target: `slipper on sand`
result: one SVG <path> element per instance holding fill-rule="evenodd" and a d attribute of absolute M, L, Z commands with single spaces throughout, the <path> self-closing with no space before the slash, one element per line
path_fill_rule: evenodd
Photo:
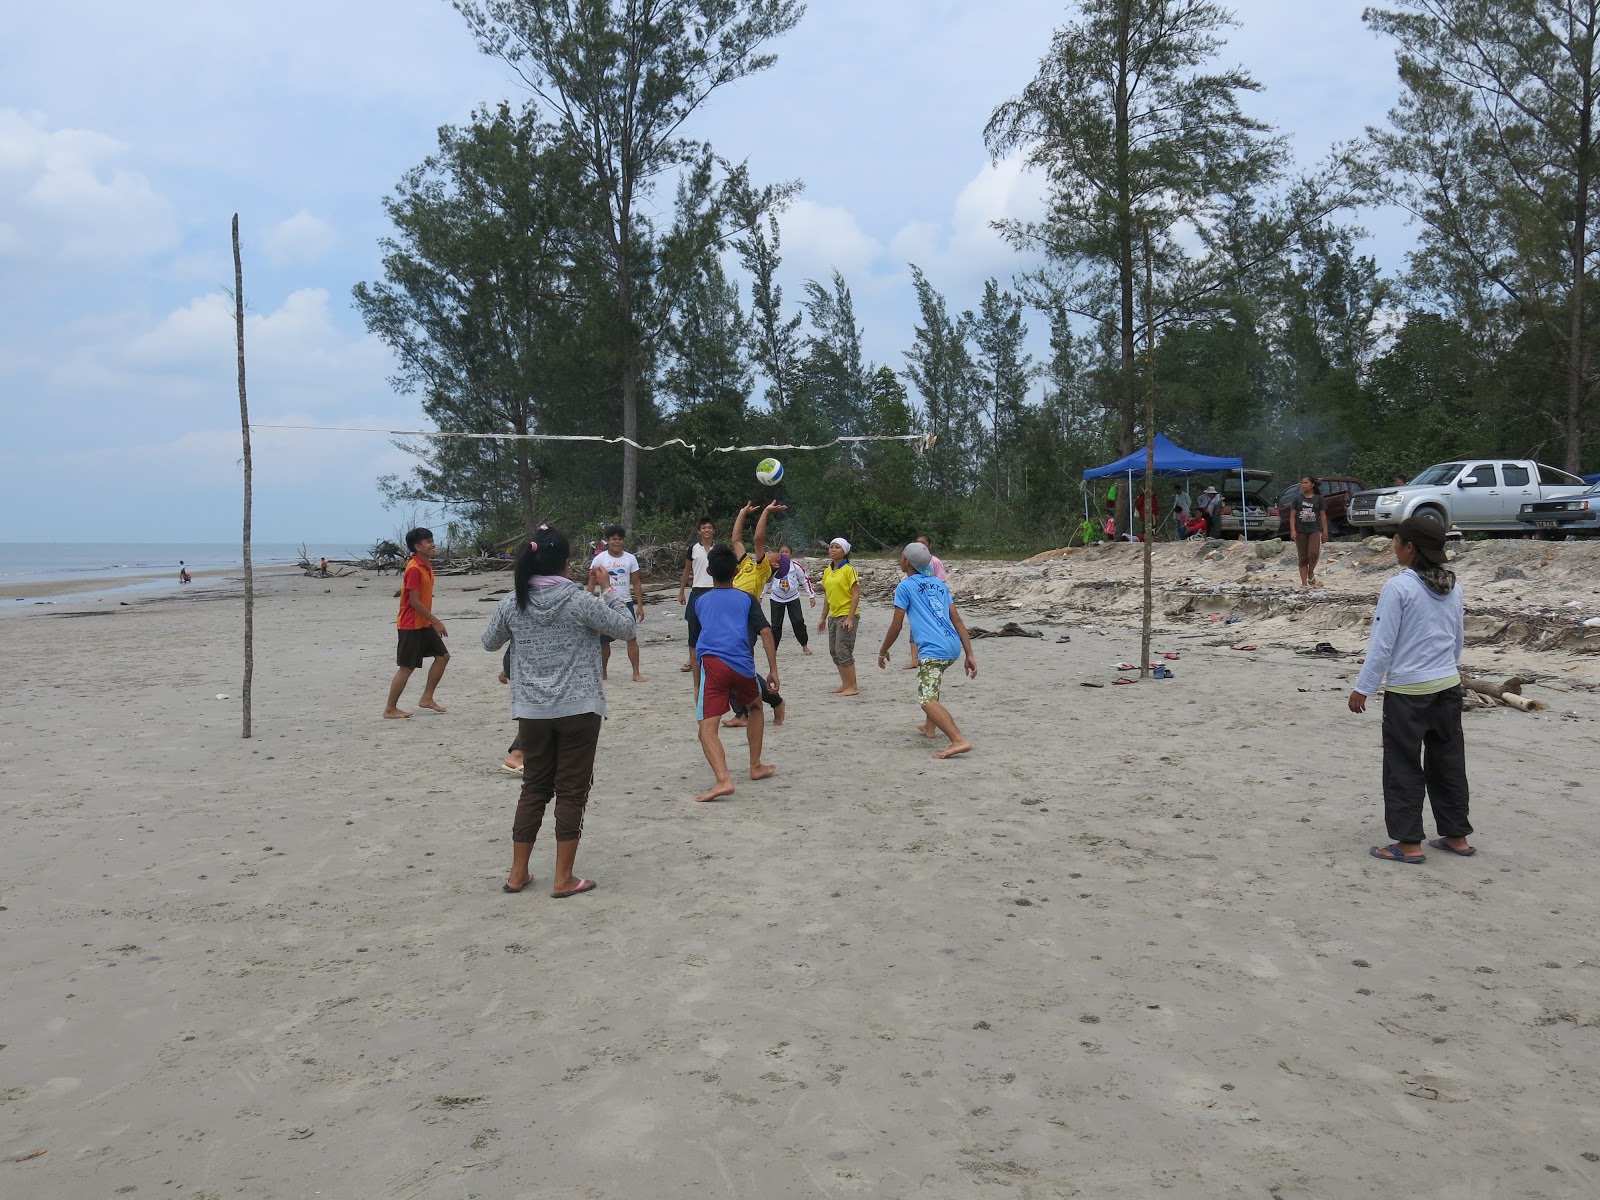
<path fill-rule="evenodd" d="M 523 773 L 523 768 L 513 767 L 503 762 L 501 765 L 501 769 L 506 772 L 521 776 Z"/>
<path fill-rule="evenodd" d="M 566 898 L 596 889 L 597 885 L 594 881 L 580 878 L 575 888 L 565 891 L 551 893 L 551 898 Z"/>
<path fill-rule="evenodd" d="M 1094 681 L 1081 681 L 1080 686 L 1090 688 L 1103 688 L 1104 684 Z"/>
<path fill-rule="evenodd" d="M 1477 854 L 1477 848 L 1470 846 L 1464 850 L 1453 847 L 1443 838 L 1431 839 L 1427 844 L 1431 847 L 1459 856 L 1471 856 Z"/>
<path fill-rule="evenodd" d="M 1171 669 L 1162 664 L 1154 667 L 1152 674 L 1154 678 L 1160 680 L 1171 679 L 1175 677 Z"/>
<path fill-rule="evenodd" d="M 1128 662 L 1122 662 L 1116 665 L 1116 669 L 1120 671 L 1126 671 L 1137 670 L 1138 668 L 1135 664 Z"/>
<path fill-rule="evenodd" d="M 1237 644 L 1230 648 L 1236 651 L 1254 651 L 1258 649 L 1257 644 Z"/>
<path fill-rule="evenodd" d="M 1134 684 L 1136 681 L 1132 679 L 1123 677 L 1120 677 L 1113 681 L 1114 685 L 1127 685 Z"/>
<path fill-rule="evenodd" d="M 1425 862 L 1426 856 L 1420 853 L 1414 856 L 1408 856 L 1400 853 L 1397 844 L 1392 844 L 1386 847 L 1371 847 L 1368 852 L 1372 857 L 1387 861 L 1416 865 Z"/>
<path fill-rule="evenodd" d="M 1180 659 L 1180 655 L 1175 652 L 1168 652 L 1163 654 L 1163 658 L 1170 661 L 1177 661 Z"/>

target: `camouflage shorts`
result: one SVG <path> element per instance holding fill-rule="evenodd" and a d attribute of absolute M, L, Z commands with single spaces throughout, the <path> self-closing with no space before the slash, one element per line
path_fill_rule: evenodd
<path fill-rule="evenodd" d="M 918 666 L 917 679 L 917 691 L 918 703 L 924 705 L 939 700 L 942 681 L 945 672 L 956 660 L 943 660 L 921 659 Z"/>

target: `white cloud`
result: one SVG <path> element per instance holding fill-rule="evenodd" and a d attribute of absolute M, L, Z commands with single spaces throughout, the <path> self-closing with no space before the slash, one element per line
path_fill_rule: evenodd
<path fill-rule="evenodd" d="M 854 215 L 847 209 L 800 198 L 778 217 L 782 234 L 782 251 L 789 270 L 824 282 L 836 268 L 850 282 L 867 276 L 883 253 L 883 245 L 863 230 Z"/>
<path fill-rule="evenodd" d="M 331 224 L 302 209 L 293 216 L 269 228 L 262 238 L 262 247 L 269 260 L 277 265 L 318 262 L 326 257 L 338 244 L 338 237 Z"/>
<path fill-rule="evenodd" d="M 119 165 L 131 148 L 109 137 L 89 130 L 50 129 L 42 116 L 0 108 L 0 253 L 8 257 L 115 267 L 137 262 L 176 245 L 178 234 L 172 207 L 143 174 Z"/>

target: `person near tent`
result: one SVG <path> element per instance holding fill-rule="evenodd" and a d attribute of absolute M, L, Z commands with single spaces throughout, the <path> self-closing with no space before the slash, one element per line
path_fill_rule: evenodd
<path fill-rule="evenodd" d="M 1159 496 L 1152 492 L 1150 516 L 1146 519 L 1145 494 L 1142 489 L 1136 493 L 1134 501 L 1134 514 L 1137 519 L 1141 537 L 1154 537 L 1161 515 Z"/>
<path fill-rule="evenodd" d="M 1193 506 L 1186 479 L 1174 480 L 1174 492 L 1172 504 L 1172 512 L 1177 540 L 1182 540 L 1189 535 L 1187 524 L 1191 517 Z"/>
<path fill-rule="evenodd" d="M 1207 537 L 1216 537 L 1220 529 L 1220 521 L 1223 504 L 1221 495 L 1215 487 L 1209 486 L 1202 492 L 1199 508 L 1199 512 L 1204 522 L 1204 531 Z"/>

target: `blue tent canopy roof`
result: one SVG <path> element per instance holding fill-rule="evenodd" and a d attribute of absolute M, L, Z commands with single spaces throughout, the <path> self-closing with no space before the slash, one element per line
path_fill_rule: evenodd
<path fill-rule="evenodd" d="M 1182 477 L 1194 474 L 1242 470 L 1244 465 L 1242 458 L 1213 456 L 1194 453 L 1178 446 L 1158 432 L 1154 440 L 1154 477 Z M 1133 453 L 1112 463 L 1083 471 L 1085 479 L 1124 477 L 1144 478 L 1146 462 L 1146 449 L 1142 447 Z"/>

